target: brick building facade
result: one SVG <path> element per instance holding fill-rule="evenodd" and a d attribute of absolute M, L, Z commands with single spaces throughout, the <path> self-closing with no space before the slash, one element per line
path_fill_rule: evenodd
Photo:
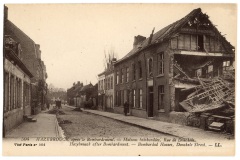
<path fill-rule="evenodd" d="M 12 129 L 18 125 L 23 121 L 23 117 L 31 114 L 31 89 L 30 91 L 31 82 L 30 80 L 33 76 L 21 60 L 23 55 L 20 43 L 16 41 L 9 36 L 4 36 L 4 49 L 3 53 L 4 57 L 4 99 L 3 114 L 4 112 L 3 119 L 3 136 Z"/>
<path fill-rule="evenodd" d="M 40 45 L 35 43 L 33 40 L 22 31 L 8 19 L 8 9 L 5 5 L 4 8 L 4 35 L 8 35 L 12 37 L 13 39 L 21 44 L 22 53 L 21 60 L 23 63 L 29 70 L 33 75 L 31 79 L 31 91 L 32 89 L 31 95 L 32 99 L 31 100 L 32 114 L 36 114 L 40 112 L 46 105 L 47 84 L 46 81 L 47 78 L 46 67 L 41 59 L 41 54 Z"/>
<path fill-rule="evenodd" d="M 125 56 L 114 64 L 115 82 L 115 102 L 114 111 L 123 114 L 123 103 L 127 100 L 130 104 L 130 115 L 147 118 L 152 117 L 164 121 L 171 121 L 169 118 L 172 112 L 180 112 L 185 111 L 179 103 L 186 98 L 189 93 L 185 92 L 185 91 L 197 85 L 197 83 L 193 83 L 199 78 L 206 78 L 210 79 L 222 75 L 223 69 L 226 66 L 232 65 L 234 58 L 234 48 L 220 33 L 210 20 L 207 15 L 202 13 L 200 8 L 194 10 L 181 19 L 169 25 L 157 32 L 152 31 L 149 38 L 144 37 L 139 35 L 134 38 L 133 49 Z"/>

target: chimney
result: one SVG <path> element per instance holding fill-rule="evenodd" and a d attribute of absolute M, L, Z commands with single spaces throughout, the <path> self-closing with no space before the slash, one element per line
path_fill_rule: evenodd
<path fill-rule="evenodd" d="M 75 82 L 74 81 L 73 86 L 75 86 Z"/>
<path fill-rule="evenodd" d="M 134 39 L 133 48 L 137 47 L 138 45 L 146 39 L 146 37 L 139 35 L 137 36 L 135 36 Z"/>
<path fill-rule="evenodd" d="M 77 84 L 80 85 L 80 81 L 79 80 Z"/>
<path fill-rule="evenodd" d="M 7 8 L 4 4 L 4 21 L 7 20 L 8 20 L 8 6 Z"/>

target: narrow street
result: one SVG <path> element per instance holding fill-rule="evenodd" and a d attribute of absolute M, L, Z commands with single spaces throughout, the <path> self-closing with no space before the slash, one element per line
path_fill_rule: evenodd
<path fill-rule="evenodd" d="M 120 138 L 129 137 L 133 138 L 142 137 L 169 137 L 167 138 L 174 137 L 169 135 L 163 134 L 148 130 L 138 127 L 133 126 L 108 118 L 84 112 L 76 111 L 75 111 L 71 108 L 69 108 L 65 106 L 63 106 L 63 107 L 60 112 L 61 112 L 58 116 L 58 121 L 60 125 L 64 131 L 64 135 L 68 138 L 90 137 L 106 137 L 110 138 L 111 137 Z M 65 122 L 64 125 L 60 123 Z"/>

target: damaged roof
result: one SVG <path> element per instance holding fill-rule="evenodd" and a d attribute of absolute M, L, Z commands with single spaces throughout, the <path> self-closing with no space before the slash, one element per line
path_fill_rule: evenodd
<path fill-rule="evenodd" d="M 130 52 L 121 59 L 116 62 L 115 64 L 117 64 L 125 60 L 134 55 L 147 48 L 147 47 L 157 43 L 163 42 L 163 41 L 171 38 L 178 30 L 179 29 L 185 25 L 190 19 L 199 14 L 203 14 L 201 10 L 201 8 L 198 8 L 191 11 L 191 12 L 181 19 L 165 27 L 154 34 L 153 34 L 150 44 L 149 41 L 150 37 L 149 37 L 143 41 L 137 46 L 139 47 L 134 47 Z M 212 25 L 215 31 L 220 35 L 223 40 L 224 44 L 224 46 L 228 45 L 232 48 L 234 48 L 220 33 L 210 20 L 209 21 Z M 228 46 L 227 48 L 229 48 Z"/>

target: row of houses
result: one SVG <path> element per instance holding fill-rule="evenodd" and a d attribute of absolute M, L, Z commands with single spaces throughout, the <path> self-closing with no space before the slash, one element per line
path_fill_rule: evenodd
<path fill-rule="evenodd" d="M 100 110 L 113 112 L 123 114 L 123 105 L 126 100 L 130 103 L 129 111 L 129 115 L 146 118 L 151 118 L 163 121 L 172 122 L 173 117 L 186 112 L 185 106 L 181 102 L 188 98 L 191 93 L 201 84 L 199 79 L 209 81 L 217 77 L 222 77 L 225 71 L 233 67 L 235 55 L 235 49 L 218 30 L 215 26 L 209 19 L 208 15 L 204 14 L 200 8 L 192 10 L 189 14 L 173 23 L 154 33 L 154 28 L 148 38 L 140 35 L 134 37 L 133 49 L 122 58 L 117 61 L 113 58 L 106 69 L 98 75 L 98 109 Z M 177 123 L 182 120 L 176 120 Z"/>
<path fill-rule="evenodd" d="M 85 85 L 84 86 L 82 82 L 81 84 L 79 80 L 77 83 L 74 82 L 72 87 L 68 89 L 67 90 L 67 98 L 68 104 L 79 108 L 85 107 L 95 109 L 97 106 L 97 90 L 98 84 L 94 85 L 91 84 L 91 81 L 89 84 Z"/>
<path fill-rule="evenodd" d="M 47 84 L 46 82 L 47 76 L 46 67 L 44 63 L 41 58 L 41 54 L 40 45 L 35 43 L 33 40 L 22 31 L 8 19 L 8 8 L 4 5 L 4 35 L 3 54 L 4 64 L 4 104 L 3 108 L 4 113 L 3 120 L 3 135 L 21 123 L 26 116 L 37 114 L 46 107 Z"/>

